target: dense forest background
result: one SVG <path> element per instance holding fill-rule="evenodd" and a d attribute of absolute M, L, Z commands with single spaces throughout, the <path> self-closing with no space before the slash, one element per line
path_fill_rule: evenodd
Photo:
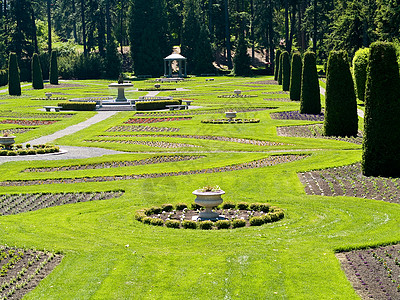
<path fill-rule="evenodd" d="M 280 47 L 290 53 L 296 50 L 303 51 L 310 49 L 316 52 L 319 64 L 324 63 L 330 50 L 337 49 L 346 50 L 351 58 L 357 49 L 364 47 L 377 40 L 397 41 L 400 29 L 400 0 L 195 0 L 0 0 L 0 70 L 7 67 L 9 52 L 15 52 L 18 56 L 22 79 L 30 79 L 30 61 L 34 53 L 40 54 L 44 76 L 49 72 L 46 68 L 49 55 L 52 49 L 57 49 L 60 61 L 60 74 L 64 77 L 89 78 L 99 73 L 104 77 L 115 77 L 121 70 L 156 76 L 162 75 L 162 58 L 170 54 L 174 46 L 180 46 L 181 51 L 188 59 L 189 71 L 194 74 L 212 72 L 214 67 L 233 69 L 232 60 L 239 41 L 246 43 L 253 63 L 256 59 L 256 53 L 262 54 L 262 61 L 273 64 L 275 50 Z M 121 67 L 113 71 L 117 61 L 121 61 Z"/>

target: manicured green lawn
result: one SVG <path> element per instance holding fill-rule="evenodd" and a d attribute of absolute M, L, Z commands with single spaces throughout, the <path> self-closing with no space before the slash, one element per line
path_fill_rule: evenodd
<path fill-rule="evenodd" d="M 272 77 L 242 78 L 216 77 L 214 82 L 205 82 L 205 78 L 195 78 L 191 81 L 167 85 L 183 88 L 188 91 L 164 92 L 159 94 L 194 99 L 193 105 L 200 106 L 199 112 L 210 110 L 210 114 L 192 114 L 192 120 L 139 124 L 159 128 L 179 128 L 179 132 L 106 132 L 110 127 L 122 125 L 124 121 L 135 116 L 133 112 L 122 112 L 98 124 L 57 141 L 59 145 L 93 146 L 132 152 L 83 160 L 16 162 L 0 165 L 0 181 L 55 178 L 72 178 L 134 174 L 148 174 L 222 167 L 255 160 L 274 154 L 310 154 L 305 159 L 273 166 L 228 172 L 142 179 L 69 184 L 34 185 L 19 187 L 1 187 L 1 193 L 15 193 L 125 190 L 121 198 L 60 206 L 17 215 L 0 217 L 0 245 L 42 249 L 61 252 L 65 255 L 60 265 L 31 292 L 27 294 L 26 299 L 344 299 L 358 299 L 334 255 L 337 250 L 350 249 L 400 241 L 400 209 L 398 205 L 374 200 L 346 197 L 307 196 L 297 176 L 298 172 L 344 165 L 361 161 L 361 146 L 340 141 L 277 136 L 276 126 L 314 124 L 310 121 L 270 119 L 271 112 L 298 110 L 300 103 L 262 100 L 266 98 L 281 98 L 289 95 L 262 93 L 280 90 L 279 86 L 255 84 Z M 193 190 L 209 184 L 217 184 L 225 191 L 224 200 L 235 202 L 267 202 L 285 209 L 285 218 L 278 222 L 256 227 L 212 231 L 173 229 L 146 225 L 134 220 L 135 210 L 154 205 L 183 202 L 189 204 L 194 201 Z M 40 167 L 57 167 L 114 161 L 138 160 L 172 152 L 203 156 L 195 160 L 104 169 L 33 173 L 21 173 L 25 168 Z M 260 118 L 260 123 L 228 125 L 202 124 L 203 119 L 224 117 L 210 108 L 275 107 L 267 110 L 238 113 L 239 118 Z M 83 97 L 101 94 L 112 95 L 116 91 L 108 90 L 106 81 L 77 82 L 85 87 L 64 89 L 65 97 Z M 155 140 L 196 145 L 192 148 L 158 148 L 150 146 L 86 141 L 97 139 L 99 135 L 114 136 L 101 139 L 150 141 Z M 74 116 L 51 125 L 20 135 L 19 142 L 27 141 L 39 133 L 45 135 L 87 118 L 94 113 L 77 112 Z M 22 98 L 1 100 L 8 103 L 0 106 L 1 112 L 7 110 L 37 113 L 36 108 L 25 107 L 34 102 L 25 93 L 37 98 L 43 91 L 24 91 Z M 177 137 L 176 135 L 213 136 L 248 139 L 282 143 L 275 146 L 261 146 L 236 142 Z M 251 98 L 218 98 L 218 95 L 231 94 L 234 89 L 241 89 L 244 94 L 259 95 Z M 155 85 L 145 81 L 136 81 L 135 88 Z M 132 92 L 132 98 L 147 92 Z M 131 137 L 138 134 L 147 136 Z"/>

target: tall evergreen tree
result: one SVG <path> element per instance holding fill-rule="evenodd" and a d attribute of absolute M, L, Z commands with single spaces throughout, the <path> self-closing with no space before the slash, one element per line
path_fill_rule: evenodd
<path fill-rule="evenodd" d="M 290 85 L 290 99 L 296 101 L 300 101 L 301 92 L 301 88 L 302 66 L 302 62 L 301 55 L 299 52 L 295 52 L 292 56 L 291 70 Z"/>
<path fill-rule="evenodd" d="M 32 72 L 32 85 L 33 89 L 42 89 L 44 88 L 43 81 L 42 71 L 38 54 L 36 53 L 34 53 L 32 59 L 32 64 L 31 68 Z"/>
<path fill-rule="evenodd" d="M 52 50 L 50 58 L 50 75 L 49 73 L 50 84 L 58 85 L 58 69 L 57 56 L 57 52 L 56 50 Z"/>
<path fill-rule="evenodd" d="M 9 56 L 8 76 L 8 87 L 9 95 L 19 96 L 21 95 L 21 91 L 20 80 L 18 64 L 17 59 L 17 54 L 12 52 L 11 52 Z"/>
<path fill-rule="evenodd" d="M 358 50 L 357 50 L 353 59 L 353 71 L 355 82 L 358 100 L 364 101 L 365 97 L 365 90 L 367 75 L 367 69 L 369 57 L 369 48 L 363 48 Z"/>
<path fill-rule="evenodd" d="M 367 176 L 389 176 L 396 177 L 400 176 L 400 130 L 398 130 L 400 124 L 399 120 L 400 112 L 400 85 L 399 68 L 396 55 L 396 49 L 392 43 L 381 42 L 371 43 L 365 98 L 365 113 L 362 167 L 363 174 Z"/>
<path fill-rule="evenodd" d="M 283 73 L 282 75 L 283 67 L 282 69 L 283 63 L 283 52 L 282 52 L 279 58 L 279 63 L 278 78 L 278 84 L 281 85 L 282 85 Z"/>
<path fill-rule="evenodd" d="M 248 47 L 243 35 L 244 34 L 241 34 L 238 39 L 236 47 L 236 52 L 233 61 L 233 71 L 234 75 L 239 76 L 250 76 L 251 74 L 251 66 L 250 68 L 251 60 L 249 55 L 247 52 Z"/>
<path fill-rule="evenodd" d="M 108 40 L 106 48 L 106 54 L 104 63 L 105 67 L 105 74 L 106 78 L 113 79 L 117 79 L 119 75 L 121 72 L 121 59 L 118 52 L 117 47 L 116 41 L 114 40 L 112 36 Z"/>
<path fill-rule="evenodd" d="M 165 3 L 165 0 L 155 0 L 151 1 L 145 0 L 137 0 L 131 3 L 129 14 L 130 23 L 129 30 L 131 53 L 133 61 L 134 71 L 136 75 L 151 75 L 156 77 L 163 74 L 163 59 L 171 53 L 172 48 L 169 42 Z"/>
<path fill-rule="evenodd" d="M 309 51 L 304 54 L 302 75 L 300 107 L 300 113 L 305 114 L 320 114 L 321 110 L 320 93 L 318 78 L 318 75 L 316 67 L 316 58 L 314 52 Z"/>
<path fill-rule="evenodd" d="M 201 12 L 198 0 L 186 0 L 184 4 L 184 17 L 182 29 L 182 33 L 181 54 L 187 58 L 188 72 L 190 73 L 199 75 L 203 73 L 212 73 L 214 70 L 212 63 L 213 62 L 212 51 L 208 31 L 206 24 L 202 24 L 201 16 Z"/>
<path fill-rule="evenodd" d="M 340 51 L 331 51 L 328 61 L 327 74 L 325 104 L 324 135 L 329 136 L 356 136 L 358 131 L 358 126 L 357 105 L 352 76 L 350 70 L 347 53 L 342 50 Z"/>
<path fill-rule="evenodd" d="M 274 80 L 278 81 L 279 72 L 280 68 L 280 60 L 281 50 L 279 49 L 276 50 L 275 59 L 275 65 L 274 76 Z"/>
<path fill-rule="evenodd" d="M 282 54 L 282 90 L 285 91 L 289 91 L 290 83 L 290 62 L 289 53 L 286 51 L 285 50 Z"/>

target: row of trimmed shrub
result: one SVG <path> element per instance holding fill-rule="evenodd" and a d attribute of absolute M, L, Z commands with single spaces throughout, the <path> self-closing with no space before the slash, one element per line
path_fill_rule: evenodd
<path fill-rule="evenodd" d="M 219 220 L 215 222 L 211 221 L 202 221 L 198 222 L 189 220 L 184 220 L 181 222 L 177 220 L 167 220 L 165 221 L 160 218 L 148 217 L 155 214 L 160 214 L 163 212 L 170 212 L 174 210 L 182 211 L 187 209 L 189 207 L 184 203 L 179 203 L 175 205 L 169 204 L 165 204 L 161 206 L 155 206 L 137 211 L 135 214 L 135 219 L 146 224 L 157 226 L 164 226 L 171 228 L 198 229 L 208 230 L 213 228 L 220 229 L 238 228 L 246 226 L 246 221 L 241 219 L 227 220 Z M 284 213 L 282 209 L 275 207 L 271 207 L 270 204 L 264 203 L 252 203 L 240 202 L 236 204 L 231 202 L 226 202 L 220 207 L 223 209 L 233 209 L 258 211 L 266 213 L 266 215 L 253 217 L 249 219 L 249 226 L 260 226 L 267 223 L 278 221 L 284 217 Z M 194 210 L 201 209 L 201 206 L 195 203 L 191 203 L 191 209 Z"/>
<path fill-rule="evenodd" d="M 142 101 L 136 102 L 136 110 L 138 111 L 155 110 L 164 109 L 169 105 L 180 105 L 182 104 L 182 100 L 162 100 L 160 101 Z"/>
<path fill-rule="evenodd" d="M 0 86 L 4 86 L 8 84 L 8 71 L 6 70 L 0 70 Z"/>
<path fill-rule="evenodd" d="M 219 220 L 214 222 L 209 220 L 202 221 L 198 222 L 190 220 L 184 220 L 181 222 L 177 220 L 167 220 L 165 221 L 160 218 L 144 217 L 137 214 L 136 217 L 137 220 L 149 225 L 158 226 L 165 226 L 169 228 L 173 228 L 196 229 L 209 230 L 214 229 L 233 229 L 247 226 L 246 225 L 246 221 L 242 219 L 224 220 Z M 260 216 L 251 217 L 249 220 L 249 226 L 260 226 L 264 224 L 275 222 L 281 220 L 284 216 L 284 212 L 280 209 L 276 209 L 276 211 Z"/>
<path fill-rule="evenodd" d="M 96 102 L 79 102 L 70 101 L 66 102 L 62 102 L 58 103 L 58 106 L 63 107 L 60 109 L 65 110 L 86 111 L 92 111 L 96 109 Z"/>
<path fill-rule="evenodd" d="M 8 150 L 6 149 L 0 150 L 0 156 L 8 156 L 27 155 L 34 155 L 39 154 L 54 153 L 59 152 L 59 147 L 53 146 L 55 147 L 35 148 L 31 148 L 12 150 Z"/>
<path fill-rule="evenodd" d="M 230 209 L 247 210 L 258 211 L 266 213 L 270 212 L 272 209 L 276 209 L 276 207 L 271 207 L 271 205 L 267 203 L 252 203 L 240 202 L 236 204 L 232 202 L 224 202 L 220 207 L 223 209 Z M 153 214 L 159 214 L 163 212 L 170 212 L 174 210 L 181 211 L 188 208 L 187 204 L 183 203 L 177 203 L 175 206 L 171 204 L 164 204 L 161 206 L 154 206 L 138 211 L 144 213 L 145 217 Z M 193 210 L 201 209 L 203 207 L 193 202 L 189 207 Z"/>

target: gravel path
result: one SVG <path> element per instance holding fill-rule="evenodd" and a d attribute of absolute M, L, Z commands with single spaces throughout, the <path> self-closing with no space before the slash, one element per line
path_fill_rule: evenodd
<path fill-rule="evenodd" d="M 47 136 L 43 136 L 39 138 L 29 141 L 26 143 L 35 144 L 43 144 L 52 142 L 57 139 L 77 132 L 90 126 L 97 123 L 102 121 L 116 114 L 118 112 L 116 111 L 102 111 L 100 112 L 99 112 L 93 117 L 85 121 L 75 125 L 70 126 L 64 129 Z"/>

